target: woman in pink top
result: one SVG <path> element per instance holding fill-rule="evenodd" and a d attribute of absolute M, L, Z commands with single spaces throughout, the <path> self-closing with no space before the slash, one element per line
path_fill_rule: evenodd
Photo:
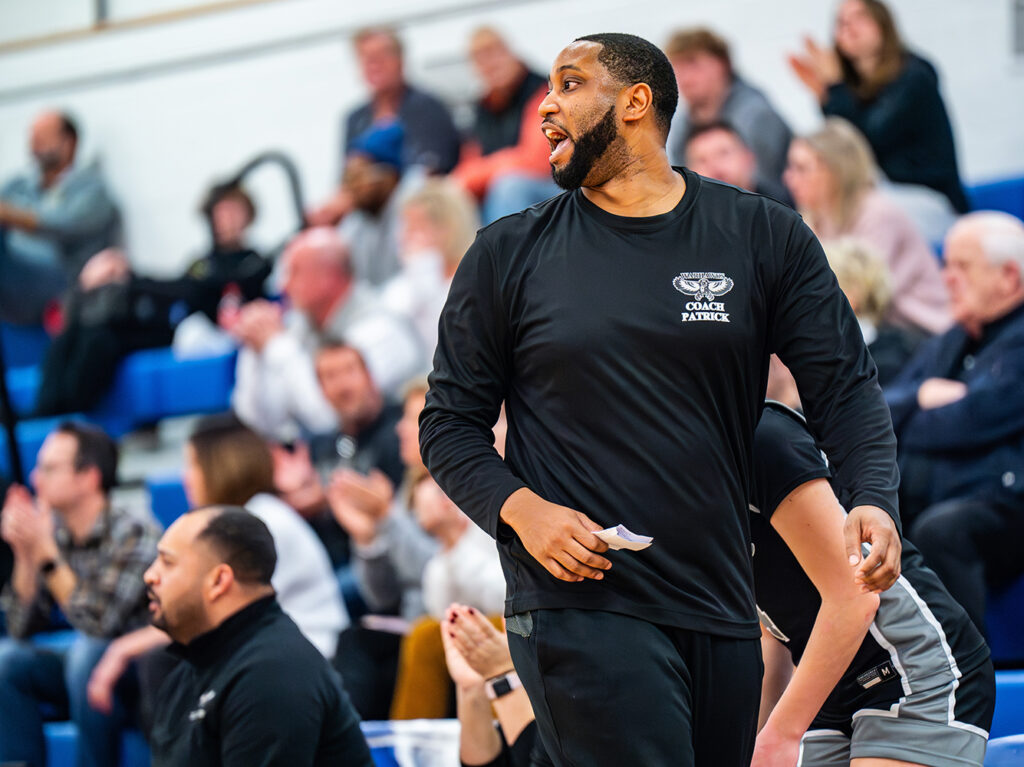
<path fill-rule="evenodd" d="M 868 243 L 882 256 L 888 268 L 892 290 L 892 300 L 886 318 L 889 322 L 935 334 L 945 331 L 951 324 L 946 291 L 941 278 L 939 263 L 930 247 L 907 214 L 875 186 L 879 172 L 867 141 L 851 124 L 840 118 L 828 118 L 820 131 L 795 139 L 790 146 L 784 180 L 800 212 L 820 240 L 830 240 L 850 236 Z"/>

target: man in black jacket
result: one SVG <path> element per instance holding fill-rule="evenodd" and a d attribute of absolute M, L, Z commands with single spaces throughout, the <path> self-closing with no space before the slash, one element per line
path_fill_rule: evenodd
<path fill-rule="evenodd" d="M 162 685 L 151 741 L 154 767 L 185 765 L 268 766 L 337 765 L 372 767 L 372 761 L 355 712 L 329 664 L 282 611 L 269 584 L 277 561 L 273 540 L 264 523 L 243 509 L 215 507 L 187 513 L 171 526 L 159 543 L 157 559 L 145 574 L 152 622 L 176 640 L 171 650 L 184 659 Z"/>
<path fill-rule="evenodd" d="M 910 537 L 921 551 L 928 566 L 938 574 L 948 589 L 983 632 L 987 588 L 1008 582 L 1024 573 L 1019 549 L 1024 533 L 1024 270 L 1024 222 L 1000 211 L 968 214 L 951 229 L 945 244 L 944 278 L 950 294 L 955 327 L 924 344 L 886 394 L 900 446 L 901 498 Z"/>
<path fill-rule="evenodd" d="M 761 412 L 770 352 L 776 351 L 797 379 L 811 426 L 853 491 L 846 541 L 851 561 L 874 589 L 888 587 L 898 574 L 895 438 L 861 332 L 817 241 L 795 213 L 779 203 L 670 167 L 664 144 L 678 95 L 670 63 L 653 44 L 630 35 L 608 34 L 583 37 L 562 51 L 550 71 L 550 92 L 540 108 L 554 180 L 571 191 L 483 228 L 457 270 L 441 320 L 430 390 L 420 423 L 424 462 L 450 498 L 497 540 L 508 585 L 507 616 L 511 655 L 535 710 L 545 749 L 557 765 L 749 764 L 756 724 L 761 669 L 751 571 L 747 506 L 754 430 Z M 643 551 L 612 552 L 594 532 L 621 524 L 654 541 Z M 494 449 L 491 430 L 504 400 L 509 424 L 504 461 Z M 861 562 L 860 541 L 873 543 L 871 556 Z"/>

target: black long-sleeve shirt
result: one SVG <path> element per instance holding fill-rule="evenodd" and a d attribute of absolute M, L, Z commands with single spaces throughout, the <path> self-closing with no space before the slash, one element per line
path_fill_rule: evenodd
<path fill-rule="evenodd" d="M 843 117 L 853 123 L 866 137 L 882 170 L 894 182 L 924 185 L 943 193 L 957 212 L 967 213 L 969 206 L 958 171 L 952 127 L 938 85 L 938 74 L 931 63 L 915 55 L 906 52 L 903 66 L 898 76 L 882 88 L 874 98 L 861 100 L 847 83 L 839 83 L 829 88 L 821 110 L 826 115 Z"/>
<path fill-rule="evenodd" d="M 188 644 L 171 646 L 183 659 L 161 686 L 151 741 L 154 767 L 324 767 L 340 765 L 347 767 L 372 767 L 373 763 L 356 713 L 330 665 L 270 596 L 252 603 Z"/>
<path fill-rule="evenodd" d="M 859 327 L 813 235 L 794 212 L 772 200 L 683 172 L 687 186 L 681 202 L 667 214 L 642 218 L 614 216 L 593 204 L 577 189 L 483 228 L 459 267 L 441 318 L 439 338 L 420 435 L 424 461 L 447 495 L 497 540 L 508 584 L 506 615 L 537 608 L 575 607 L 615 611 L 674 626 L 732 636 L 758 636 L 749 560 L 748 491 L 754 430 L 762 408 L 770 352 L 777 351 L 796 377 L 812 427 L 859 504 L 880 505 L 897 519 L 895 443 L 888 414 Z M 623 523 L 636 533 L 654 536 L 653 546 L 641 552 L 609 553 L 613 566 L 602 581 L 559 582 L 537 563 L 498 514 L 508 495 L 525 486 L 550 501 L 582 511 L 603 528 Z M 507 402 L 508 430 L 504 462 L 493 448 L 491 429 L 503 400 Z"/>

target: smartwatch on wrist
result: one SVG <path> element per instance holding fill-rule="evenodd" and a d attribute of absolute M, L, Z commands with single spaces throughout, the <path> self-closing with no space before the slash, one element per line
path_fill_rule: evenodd
<path fill-rule="evenodd" d="M 489 700 L 495 700 L 506 695 L 523 686 L 517 672 L 513 670 L 501 675 L 488 679 L 485 683 L 485 692 Z"/>

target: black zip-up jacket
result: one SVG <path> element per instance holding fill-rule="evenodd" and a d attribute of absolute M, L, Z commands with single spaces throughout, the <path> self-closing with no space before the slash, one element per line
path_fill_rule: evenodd
<path fill-rule="evenodd" d="M 246 767 L 374 767 L 357 715 L 332 668 L 281 609 L 273 595 L 252 603 L 186 646 L 173 645 L 171 649 L 183 659 L 165 681 L 160 690 L 151 741 L 153 767 L 211 767 L 215 765 Z"/>
<path fill-rule="evenodd" d="M 897 519 L 895 444 L 891 424 L 859 326 L 813 235 L 793 211 L 775 201 L 682 171 L 687 191 L 672 212 L 638 219 L 609 214 L 574 190 L 483 228 L 460 265 L 441 317 L 439 340 L 420 432 L 424 461 L 442 488 L 475 522 L 497 538 L 508 585 L 507 615 L 539 608 L 577 608 L 615 611 L 666 625 L 733 637 L 758 637 L 749 550 L 748 493 L 754 433 L 763 404 L 770 352 L 777 352 L 797 379 L 812 431 L 832 458 L 855 503 L 880 506 Z M 654 536 L 653 546 L 641 552 L 610 552 L 613 566 L 602 581 L 564 582 L 553 578 L 530 554 L 498 514 L 508 495 L 525 486 L 549 501 L 582 511 L 603 528 L 623 523 L 636 533 Z M 505 400 L 509 419 L 505 460 L 493 449 L 491 429 Z"/>

